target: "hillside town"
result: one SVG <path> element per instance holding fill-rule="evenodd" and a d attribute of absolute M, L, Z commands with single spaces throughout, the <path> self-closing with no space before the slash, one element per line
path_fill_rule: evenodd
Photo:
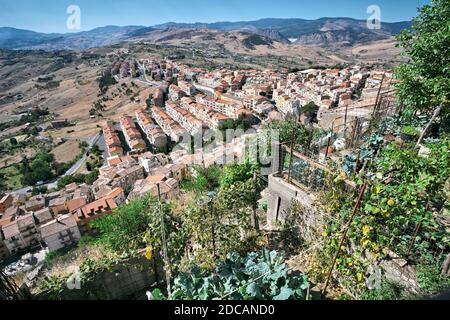
<path fill-rule="evenodd" d="M 61 190 L 50 193 L 31 196 L 24 194 L 5 194 L 0 201 L 1 258 L 6 259 L 13 255 L 22 254 L 39 247 L 46 247 L 50 252 L 74 244 L 84 235 L 88 235 L 95 231 L 89 228 L 89 222 L 108 214 L 131 199 L 149 194 L 156 196 L 158 185 L 163 199 L 176 199 L 180 192 L 180 185 L 187 176 L 192 174 L 193 165 L 225 165 L 230 160 L 243 161 L 246 139 L 238 136 L 230 144 L 218 146 L 210 152 L 183 149 L 164 154 L 158 151 L 165 150 L 169 143 L 180 143 L 184 138 L 204 133 L 208 129 L 217 130 L 227 122 L 237 120 L 240 116 L 251 119 L 255 129 L 259 131 L 264 123 L 300 114 L 303 107 L 312 102 L 318 107 L 317 119 L 302 116 L 299 120 L 305 125 L 314 120 L 317 127 L 328 129 L 339 120 L 342 126 L 342 114 L 350 124 L 356 117 L 367 117 L 372 112 L 378 97 L 392 94 L 392 72 L 388 70 L 371 70 L 358 66 L 341 69 L 312 69 L 289 74 L 270 71 L 245 70 L 241 71 L 219 70 L 212 72 L 196 69 L 168 60 L 142 59 L 139 64 L 147 66 L 144 71 L 152 80 L 162 82 L 157 88 L 150 108 L 143 107 L 131 115 L 123 114 L 118 124 L 107 120 L 102 128 L 108 155 L 96 181 L 91 185 L 71 183 Z M 136 77 L 135 62 L 113 66 L 104 72 L 119 73 L 121 77 Z"/>
<path fill-rule="evenodd" d="M 412 21 L 386 23 L 345 18 L 297 19 L 262 19 L 255 21 L 203 23 L 167 23 L 151 26 L 107 26 L 88 31 L 57 35 L 0 27 L 0 84 L 6 88 L 0 95 L 0 300 L 147 300 L 152 314 L 158 305 L 154 301 L 181 301 L 165 305 L 172 317 L 218 315 L 222 306 L 228 316 L 258 315 L 285 319 L 290 306 L 264 301 L 299 300 L 305 307 L 310 300 L 447 300 L 450 291 L 450 121 L 448 0 L 433 0 L 419 8 Z M 182 304 L 186 300 L 213 300 L 209 304 Z M 180 6 L 167 11 L 189 15 Z M 205 14 L 216 8 L 203 6 Z"/>

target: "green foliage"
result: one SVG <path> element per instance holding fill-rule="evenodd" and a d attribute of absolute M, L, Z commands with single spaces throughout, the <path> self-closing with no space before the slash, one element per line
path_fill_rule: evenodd
<path fill-rule="evenodd" d="M 157 219 L 158 213 L 155 199 L 140 199 L 133 201 L 114 210 L 113 213 L 96 220 L 92 223 L 92 227 L 102 232 L 98 240 L 113 251 L 126 251 L 135 250 L 144 247 L 145 243 L 143 237 L 149 223 Z"/>
<path fill-rule="evenodd" d="M 149 244 L 156 251 L 162 252 L 161 218 L 160 214 L 158 201 L 153 197 L 148 197 L 134 200 L 129 203 L 114 210 L 113 213 L 103 217 L 93 222 L 92 227 L 102 232 L 98 241 L 114 252 L 133 253 Z M 179 261 L 184 251 L 184 235 L 179 221 L 171 215 L 170 209 L 167 204 L 162 204 L 169 255 L 171 262 Z"/>
<path fill-rule="evenodd" d="M 67 278 L 63 276 L 57 275 L 53 276 L 47 277 L 40 283 L 39 288 L 40 290 L 49 294 L 49 299 L 51 299 L 55 300 L 59 299 L 62 292 L 63 292 L 67 285 Z"/>
<path fill-rule="evenodd" d="M 366 290 L 360 297 L 361 300 L 400 300 L 403 295 L 403 288 L 396 284 L 392 282 L 386 280 L 382 282 L 380 289 L 370 290 Z"/>
<path fill-rule="evenodd" d="M 45 152 L 39 152 L 30 163 L 28 158 L 24 158 L 21 165 L 21 169 L 23 176 L 23 185 L 34 185 L 40 181 L 48 181 L 54 178 L 54 174 L 52 170 L 54 162 L 55 162 L 53 154 Z"/>
<path fill-rule="evenodd" d="M 418 136 L 419 132 L 417 129 L 411 126 L 406 126 L 401 129 L 401 133 L 406 135 L 409 136 L 415 137 Z"/>
<path fill-rule="evenodd" d="M 98 178 L 99 172 L 100 171 L 96 170 L 88 174 L 77 174 L 61 177 L 58 181 L 58 189 L 61 189 L 72 183 L 82 184 L 85 183 L 89 185 L 92 185 Z"/>
<path fill-rule="evenodd" d="M 426 293 L 431 294 L 435 294 L 440 292 L 446 290 L 450 289 L 450 276 L 446 274 L 442 274 L 441 269 L 441 265 L 439 261 L 432 261 L 428 263 L 420 264 L 417 268 L 417 278 L 420 286 Z"/>
<path fill-rule="evenodd" d="M 293 118 L 289 118 L 285 120 L 276 120 L 267 125 L 265 129 L 278 130 L 279 132 L 279 138 L 281 143 L 286 143 L 290 148 L 293 137 L 295 136 L 295 140 L 294 144 L 296 150 L 304 151 L 309 145 L 310 141 L 310 133 L 308 129 L 302 124 L 297 122 Z"/>
<path fill-rule="evenodd" d="M 264 251 L 249 253 L 246 257 L 242 257 L 236 252 L 228 254 L 225 260 L 218 262 L 214 273 L 194 266 L 189 273 L 181 273 L 174 279 L 173 292 L 170 298 L 176 300 L 213 300 L 217 299 L 224 300 L 301 300 L 306 299 L 306 290 L 310 287 L 306 275 L 291 275 L 289 268 L 284 262 L 284 255 L 274 251 L 262 250 Z M 154 291 L 154 296 L 161 297 L 160 291 Z"/>
<path fill-rule="evenodd" d="M 41 194 L 46 194 L 48 189 L 47 186 L 42 186 L 40 187 L 34 187 L 32 190 L 32 196 L 33 196 Z"/>
<path fill-rule="evenodd" d="M 301 109 L 301 113 L 305 114 L 314 118 L 316 117 L 319 109 L 319 105 L 318 107 L 314 102 L 309 102 L 309 103 L 302 107 Z"/>
<path fill-rule="evenodd" d="M 251 120 L 244 114 L 240 114 L 242 115 L 239 115 L 238 119 L 234 120 L 230 119 L 219 125 L 218 129 L 223 132 L 227 130 L 236 130 L 240 129 L 244 131 L 248 130 L 251 126 Z"/>
<path fill-rule="evenodd" d="M 226 166 L 222 175 L 220 183 L 222 187 L 228 186 L 234 184 L 238 182 L 244 182 L 248 180 L 253 178 L 255 172 L 257 172 L 259 168 L 257 164 L 251 164 L 249 160 L 247 160 L 242 164 L 234 164 Z"/>
<path fill-rule="evenodd" d="M 413 25 L 411 30 L 405 30 L 398 36 L 398 40 L 405 51 L 405 55 L 410 57 L 411 61 L 398 67 L 396 71 L 396 76 L 400 80 L 396 87 L 399 98 L 407 105 L 412 106 L 421 111 L 428 111 L 433 110 L 439 105 L 444 105 L 444 112 L 448 112 L 450 89 L 450 40 L 450 5 L 449 0 L 432 0 L 430 5 L 426 5 L 419 9 L 420 13 L 417 17 L 413 19 Z"/>
<path fill-rule="evenodd" d="M 100 89 L 103 94 L 107 92 L 108 88 L 113 85 L 117 84 L 117 82 L 115 78 L 110 74 L 104 74 L 103 76 L 98 79 Z"/>
<path fill-rule="evenodd" d="M 214 190 L 219 187 L 219 182 L 221 174 L 222 174 L 220 166 L 215 165 L 205 168 L 197 165 L 193 167 L 195 172 L 195 176 L 189 178 L 183 182 L 183 188 L 187 190 L 205 191 L 209 191 Z"/>
<path fill-rule="evenodd" d="M 421 264 L 427 263 L 441 254 L 446 255 L 450 250 L 450 237 L 444 225 L 440 223 L 436 213 L 441 211 L 446 201 L 444 187 L 450 173 L 450 140 L 444 139 L 426 145 L 431 151 L 427 157 L 419 156 L 413 145 L 392 143 L 386 147 L 367 169 L 370 183 L 362 201 L 362 210 L 354 218 L 341 254 L 337 261 L 337 269 L 343 275 L 353 279 L 353 283 L 358 283 L 357 288 L 364 288 L 364 278 L 371 261 L 375 261 L 384 258 L 387 254 L 386 249 L 390 249 L 405 258 L 416 228 L 420 224 L 420 231 L 415 238 L 408 260 Z M 330 192 L 323 198 L 324 204 L 333 215 L 334 219 L 327 224 L 323 233 L 326 243 L 323 252 L 328 258 L 335 253 L 344 226 L 348 220 L 353 204 L 337 190 L 337 192 Z M 352 197 L 357 198 L 355 193 Z"/>
<path fill-rule="evenodd" d="M 251 223 L 251 217 L 252 207 L 255 202 L 255 185 L 251 179 L 245 182 L 237 182 L 231 185 L 222 186 L 216 194 L 200 195 L 187 208 L 183 213 L 183 228 L 190 237 L 190 242 L 196 244 L 196 248 L 193 253 L 192 259 L 203 267 L 212 268 L 216 259 L 225 257 L 228 252 L 235 251 L 245 251 L 251 248 L 255 247 L 255 238 L 253 234 L 253 227 Z"/>
<path fill-rule="evenodd" d="M 253 35 L 250 35 L 244 39 L 243 40 L 243 45 L 249 49 L 251 49 L 253 50 L 255 46 L 260 45 L 265 45 L 269 46 L 273 43 L 271 39 L 264 37 L 261 36 L 256 34 L 251 34 Z"/>
<path fill-rule="evenodd" d="M 7 186 L 6 185 L 6 181 L 5 176 L 3 172 L 0 172 L 0 193 L 5 190 L 6 190 Z"/>

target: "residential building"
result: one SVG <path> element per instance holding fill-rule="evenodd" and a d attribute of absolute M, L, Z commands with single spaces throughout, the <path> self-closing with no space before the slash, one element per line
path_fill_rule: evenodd
<path fill-rule="evenodd" d="M 171 117 L 161 108 L 157 107 L 152 107 L 152 116 L 165 133 L 166 135 L 170 137 L 172 141 L 176 142 L 180 142 L 184 136 L 186 136 L 187 132 L 180 124 Z"/>
<path fill-rule="evenodd" d="M 164 148 L 167 144 L 167 137 L 162 129 L 158 125 L 154 123 L 150 116 L 143 110 L 145 109 L 140 109 L 136 111 L 136 118 L 139 125 L 143 131 L 146 135 L 150 143 L 157 148 Z"/>
<path fill-rule="evenodd" d="M 139 131 L 136 127 L 131 116 L 126 115 L 121 117 L 120 124 L 127 143 L 130 148 L 132 153 L 138 153 L 142 152 L 146 150 L 146 145 Z"/>
<path fill-rule="evenodd" d="M 100 199 L 86 205 L 78 209 L 73 215 L 81 235 L 92 235 L 96 233 L 96 231 L 90 227 L 90 223 L 97 219 L 98 219 L 109 213 L 111 213 L 113 209 L 118 208 L 114 200 L 107 198 L 103 198 L 105 199 Z"/>
<path fill-rule="evenodd" d="M 40 238 L 32 213 L 17 217 L 13 221 L 8 224 L 2 226 L 2 229 L 4 237 L 4 242 L 8 250 L 11 254 L 15 254 L 25 249 L 34 247 L 39 245 Z"/>
<path fill-rule="evenodd" d="M 74 217 L 70 214 L 66 214 L 41 226 L 40 229 L 41 238 L 46 244 L 50 252 L 58 250 L 72 245 L 76 243 L 80 240 L 81 236 L 80 232 L 78 228 L 77 223 Z"/>
<path fill-rule="evenodd" d="M 117 135 L 115 126 L 113 122 L 109 121 L 104 125 L 103 129 L 103 133 L 109 156 L 122 156 L 124 152 L 123 151 L 122 145 L 119 136 Z"/>
<path fill-rule="evenodd" d="M 14 199 L 12 195 L 11 194 L 7 194 L 1 198 L 0 203 L 0 213 L 5 213 L 5 211 L 13 205 L 13 201 Z"/>
<path fill-rule="evenodd" d="M 170 101 L 166 103 L 166 109 L 168 114 L 175 120 L 188 132 L 193 136 L 198 133 L 202 133 L 207 126 L 200 120 L 196 118 L 193 114 L 188 111 L 181 108 L 175 103 Z"/>
<path fill-rule="evenodd" d="M 111 192 L 107 194 L 106 199 L 112 199 L 116 205 L 118 207 L 126 202 L 126 199 L 124 191 L 121 187 L 115 187 Z"/>

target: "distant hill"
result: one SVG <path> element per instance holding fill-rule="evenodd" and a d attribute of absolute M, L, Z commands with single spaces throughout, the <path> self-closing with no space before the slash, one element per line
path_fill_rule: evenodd
<path fill-rule="evenodd" d="M 253 30 L 269 30 L 279 35 L 284 39 L 294 39 L 297 44 L 314 45 L 328 47 L 346 45 L 350 46 L 356 44 L 368 43 L 374 41 L 388 39 L 400 33 L 400 31 L 411 26 L 411 22 L 382 23 L 380 30 L 368 30 L 366 20 L 358 20 L 350 18 L 322 18 L 316 20 L 294 19 L 262 19 L 254 21 L 229 22 L 203 23 L 185 24 L 187 23 L 168 23 L 154 26 L 154 28 L 164 29 L 165 28 L 204 28 L 222 30 L 240 30 L 244 29 Z"/>
<path fill-rule="evenodd" d="M 57 34 L 56 33 L 50 34 L 42 33 L 26 30 L 4 27 L 0 27 L 0 48 L 5 49 L 32 49 L 55 50 L 74 50 L 105 46 L 117 43 L 128 39 L 132 33 L 145 28 L 141 26 L 127 26 L 123 27 L 117 26 L 106 26 L 87 31 L 75 33 Z"/>
<path fill-rule="evenodd" d="M 264 42 L 269 44 L 269 39 L 286 44 L 293 42 L 297 44 L 318 46 L 326 48 L 347 47 L 389 39 L 396 35 L 403 29 L 411 27 L 411 22 L 383 23 L 381 30 L 369 30 L 366 25 L 366 21 L 347 18 L 323 18 L 315 20 L 295 19 L 264 19 L 253 21 L 202 23 L 167 23 L 150 27 L 138 26 L 107 26 L 77 33 L 55 34 L 48 34 L 6 27 L 0 28 L 0 48 L 9 49 L 73 50 L 84 49 L 115 44 L 125 41 L 132 41 L 137 38 L 157 38 L 159 33 L 164 33 L 168 30 L 177 29 L 184 29 L 188 30 L 203 29 L 226 31 L 239 31 L 257 35 L 262 38 L 253 37 L 250 41 Z M 185 31 L 186 39 L 193 32 Z"/>

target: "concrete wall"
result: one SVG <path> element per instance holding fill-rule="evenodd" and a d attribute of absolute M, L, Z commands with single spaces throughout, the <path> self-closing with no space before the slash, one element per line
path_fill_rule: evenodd
<path fill-rule="evenodd" d="M 315 195 L 307 192 L 289 183 L 275 174 L 269 176 L 269 198 L 267 220 L 269 227 L 276 227 L 285 223 L 295 223 L 298 228 L 300 235 L 304 240 L 315 241 L 316 230 L 323 224 L 323 214 L 319 209 L 315 207 Z M 298 206 L 299 214 L 292 219 L 291 211 L 294 203 Z"/>
<path fill-rule="evenodd" d="M 147 299 L 146 292 L 151 286 L 162 279 L 163 271 L 159 262 L 155 268 L 155 258 L 151 262 L 143 257 L 140 257 L 130 260 L 120 265 L 113 267 L 113 270 L 104 272 L 97 275 L 94 281 L 86 285 L 81 285 L 81 289 L 65 289 L 59 297 L 62 300 L 119 300 L 126 299 L 143 300 Z M 49 298 L 46 294 L 42 294 L 36 299 L 45 300 Z"/>

